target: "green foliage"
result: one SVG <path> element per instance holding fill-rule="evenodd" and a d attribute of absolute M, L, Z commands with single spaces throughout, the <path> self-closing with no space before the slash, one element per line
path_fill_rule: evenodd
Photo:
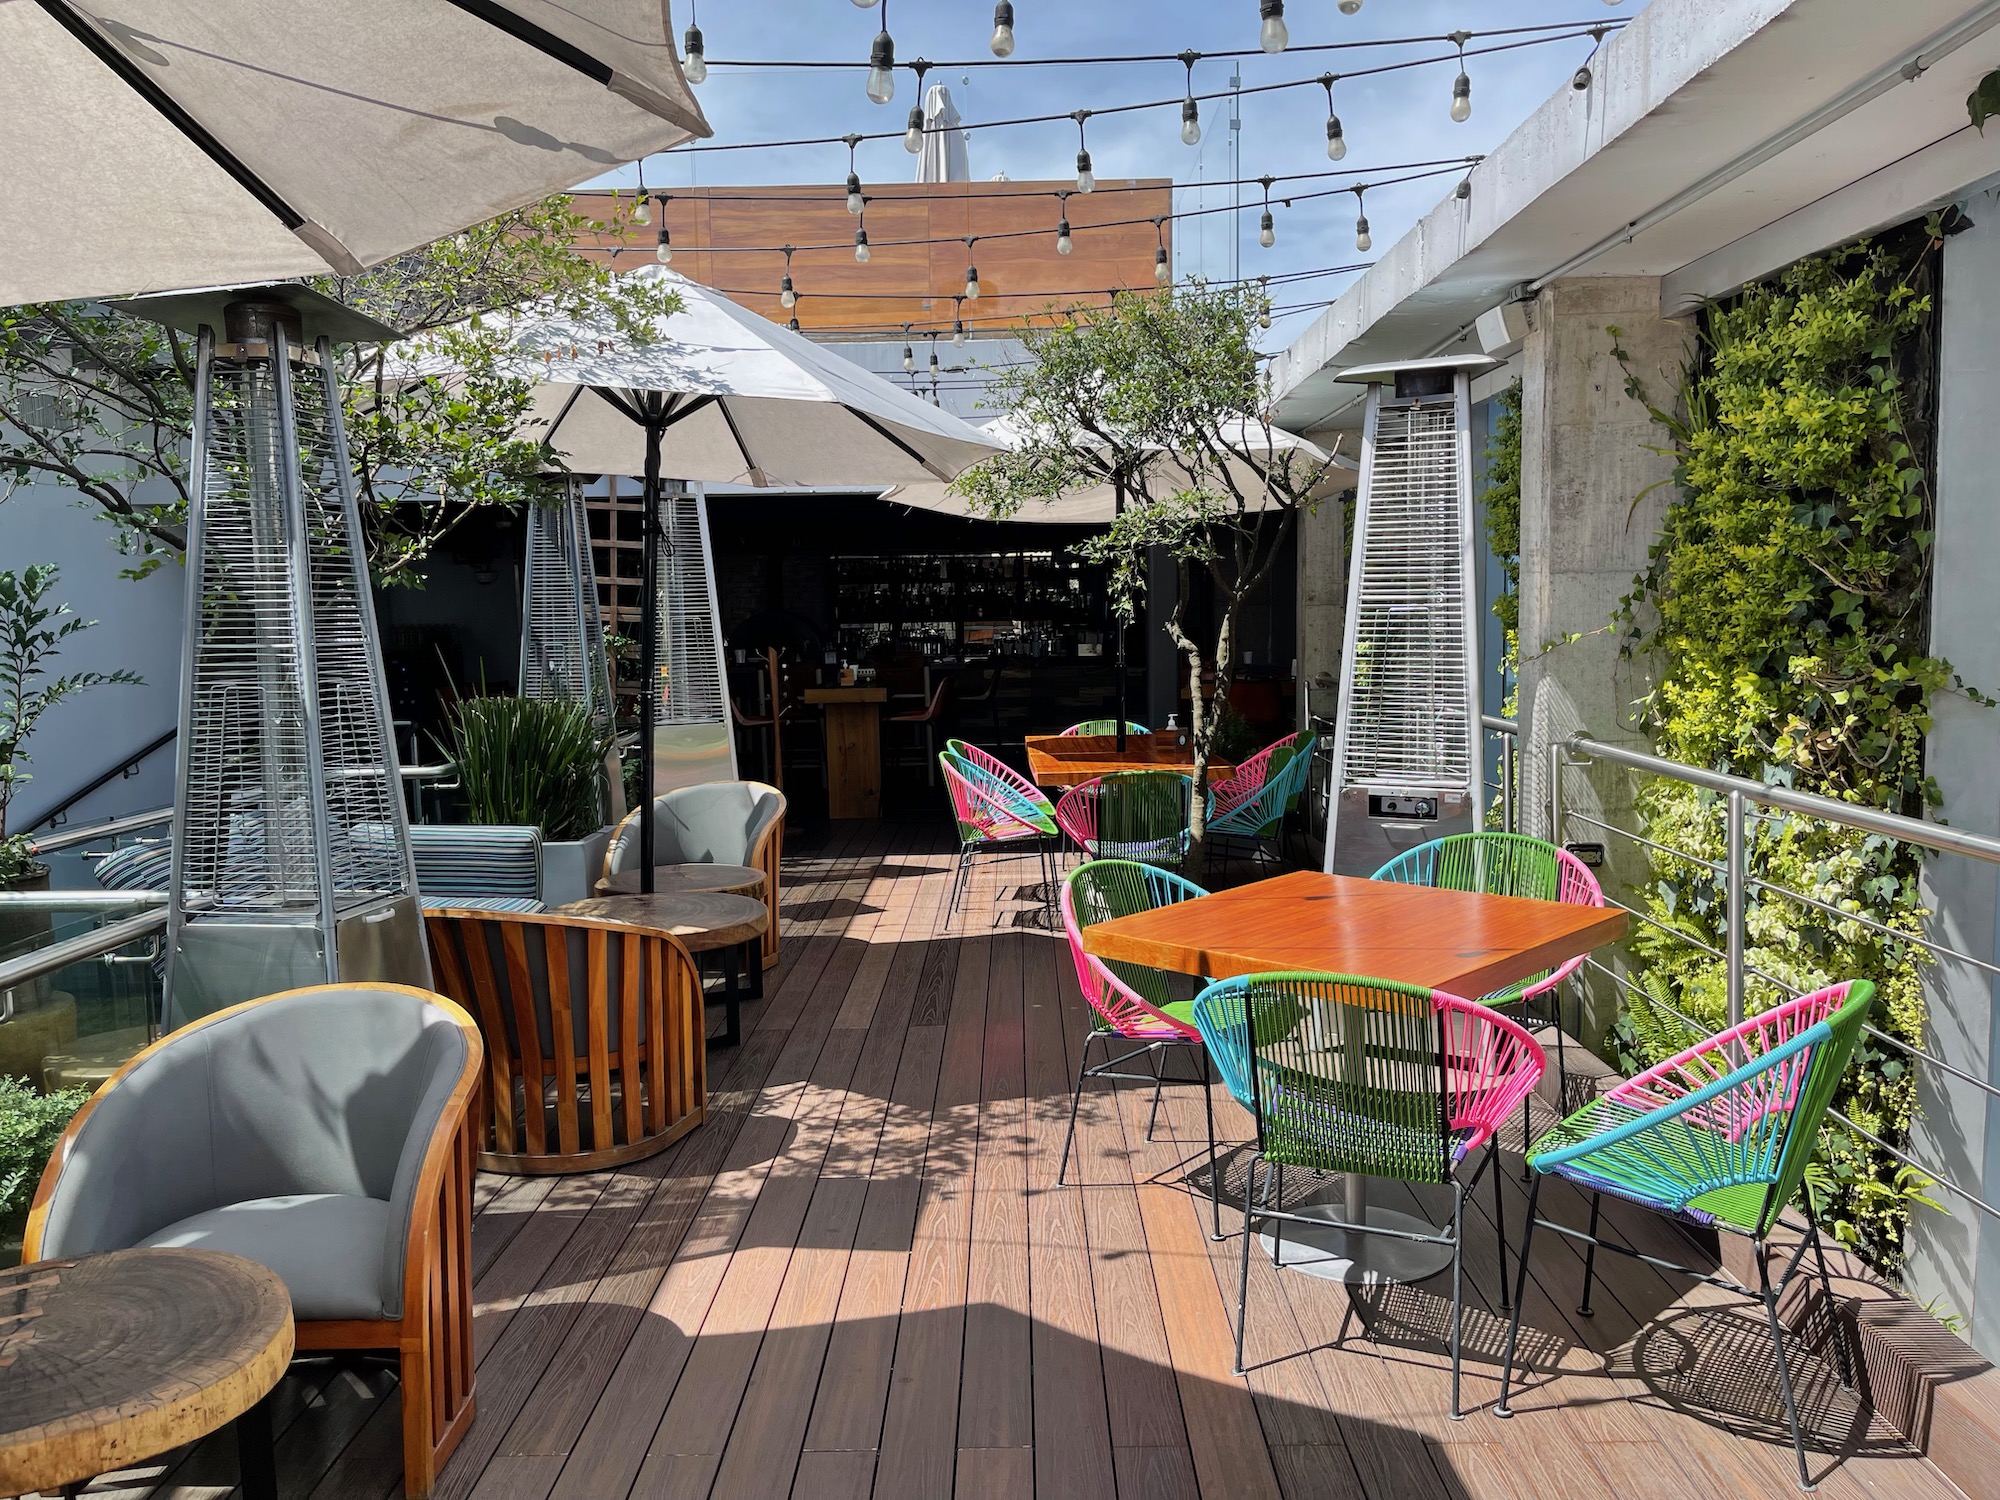
<path fill-rule="evenodd" d="M 1508 675 L 1511 682 L 1518 644 L 1520 561 L 1520 515 L 1523 430 L 1522 417 L 1522 383 L 1517 379 L 1493 399 L 1497 414 L 1485 449 L 1487 484 L 1482 496 L 1488 544 L 1506 579 L 1506 589 L 1492 601 L 1491 610 L 1505 630 Z"/>
<path fill-rule="evenodd" d="M 0 1221 L 17 1216 L 26 1211 L 45 1165 L 69 1121 L 90 1097 L 86 1089 L 71 1089 L 45 1095 L 16 1078 L 0 1075 Z"/>
<path fill-rule="evenodd" d="M 1663 756 L 1911 815 L 1936 805 L 1921 757 L 1934 695 L 1952 682 L 1950 668 L 1925 649 L 1933 508 L 1921 447 L 1937 224 L 1918 240 L 1898 247 L 1866 242 L 1806 261 L 1706 313 L 1701 354 L 1684 374 L 1677 411 L 1648 405 L 1669 435 L 1678 492 L 1622 616 L 1628 648 L 1648 650 L 1659 669 L 1658 686 L 1639 706 Z M 1865 913 L 1897 932 L 1921 931 L 1920 851 L 1885 839 L 1784 815 L 1751 816 L 1746 867 L 1763 880 L 1821 903 L 1831 912 L 1753 884 L 1746 913 L 1746 1014 L 1839 979 L 1870 978 L 1879 987 L 1872 1025 L 1909 1046 L 1923 1037 L 1922 949 L 1846 917 Z M 1725 947 L 1724 799 L 1684 784 L 1658 780 L 1641 789 L 1638 808 L 1647 837 L 1693 858 L 1655 852 L 1641 902 L 1650 919 L 1630 942 L 1647 999 L 1629 1001 L 1617 1035 L 1630 1061 L 1648 1062 L 1686 1043 L 1678 1012 L 1709 1029 L 1727 1018 L 1723 967 L 1689 942 Z M 1831 1123 L 1813 1179 L 1815 1206 L 1834 1233 L 1891 1273 L 1899 1266 L 1906 1218 L 1929 1184 L 1856 1135 Z M 1834 1107 L 1893 1146 L 1906 1140 L 1916 1093 L 1909 1054 L 1900 1047 L 1865 1038 Z M 1647 399 L 1628 369 L 1628 391 Z"/>
<path fill-rule="evenodd" d="M 651 336 L 654 320 L 679 309 L 675 293 L 620 280 L 573 248 L 580 234 L 620 231 L 578 213 L 568 197 L 555 197 L 496 218 L 351 278 L 319 277 L 314 286 L 412 335 L 428 335 L 467 371 L 463 378 L 386 382 L 380 346 L 342 347 L 339 356 L 347 431 L 375 575 L 383 583 L 416 583 L 422 559 L 469 515 L 488 506 L 518 506 L 531 497 L 542 450 L 533 434 L 521 431 L 531 383 L 499 369 L 504 333 L 487 315 L 540 302 L 572 315 L 607 314 L 640 342 Z M 143 576 L 184 546 L 195 349 L 192 339 L 99 304 L 50 303 L 0 309 L 0 494 L 36 480 L 64 484 L 111 521 L 134 576 Z"/>
<path fill-rule="evenodd" d="M 1235 621 L 1244 602 L 1267 578 L 1299 511 L 1328 474 L 1327 463 L 1296 451 L 1272 454 L 1268 401 L 1255 344 L 1264 295 L 1250 286 L 1216 289 L 1195 281 L 1161 293 L 1120 293 L 1108 307 L 1074 308 L 1018 330 L 1030 356 L 995 386 L 995 404 L 1010 411 L 1021 438 L 1016 448 L 972 468 L 954 486 L 979 514 L 1005 520 L 1029 505 L 1122 481 L 1128 497 L 1122 514 L 1075 550 L 1106 567 L 1115 608 L 1130 621 L 1143 594 L 1148 553 L 1157 546 L 1173 559 L 1179 576 L 1178 600 L 1164 627 L 1189 664 L 1192 689 L 1189 719 L 1197 783 L 1205 781 L 1233 674 Z M 1215 635 L 1201 639 L 1186 614 L 1195 570 L 1208 574 L 1219 610 Z M 1194 797 L 1189 825 L 1197 846 L 1204 839 L 1206 798 Z M 1212 694 L 1202 681 L 1211 666 L 1215 674 Z"/>
<path fill-rule="evenodd" d="M 2000 69 L 1984 75 L 1966 100 L 1967 113 L 1972 125 L 1983 134 L 1984 124 L 2000 112 Z"/>
<path fill-rule="evenodd" d="M 14 796 L 31 777 L 24 768 L 30 758 L 24 748 L 44 714 L 59 703 L 94 686 L 113 683 L 137 684 L 142 680 L 131 671 L 87 671 L 51 676 L 50 665 L 71 637 L 97 623 L 76 617 L 68 605 L 50 598 L 59 574 L 53 564 L 32 564 L 18 571 L 0 569 L 0 881 L 40 872 L 23 838 L 7 836 L 7 814 Z"/>
<path fill-rule="evenodd" d="M 536 825 L 551 842 L 578 839 L 599 827 L 599 782 L 605 749 L 584 706 L 575 703 L 483 695 L 461 701 L 454 715 L 449 743 L 442 747 L 458 771 L 469 806 L 469 823 L 485 825 Z"/>

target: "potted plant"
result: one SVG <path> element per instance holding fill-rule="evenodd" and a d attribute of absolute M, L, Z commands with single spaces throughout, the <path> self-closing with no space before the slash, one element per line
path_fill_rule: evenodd
<path fill-rule="evenodd" d="M 538 826 L 543 836 L 541 881 L 543 901 L 553 905 L 591 896 L 609 839 L 601 805 L 604 747 L 585 706 L 568 702 L 479 695 L 459 702 L 445 751 L 457 770 L 473 824 Z"/>
<path fill-rule="evenodd" d="M 89 1097 L 88 1090 L 76 1088 L 45 1095 L 17 1078 L 0 1075 L 0 1267 L 12 1266 L 19 1261 L 28 1209 L 45 1165 L 72 1116 Z"/>

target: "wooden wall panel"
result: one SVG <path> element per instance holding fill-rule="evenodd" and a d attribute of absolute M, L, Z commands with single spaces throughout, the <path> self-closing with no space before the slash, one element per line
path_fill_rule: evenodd
<path fill-rule="evenodd" d="M 1103 179 L 1094 194 L 1069 193 L 1066 201 L 1075 250 L 1067 258 L 1056 253 L 1055 225 L 1066 209 L 1058 194 L 1074 187 L 1069 181 L 869 185 L 866 219 L 873 259 L 865 266 L 853 261 L 854 219 L 838 184 L 673 189 L 664 210 L 674 249 L 673 268 L 782 323 L 790 315 L 777 300 L 785 264 L 780 245 L 795 245 L 791 268 L 799 299 L 795 312 L 803 330 L 834 335 L 899 337 L 906 322 L 915 334 L 951 331 L 968 259 L 964 236 L 977 236 L 970 254 L 980 273 L 982 296 L 963 306 L 968 331 L 996 332 L 1057 306 L 1103 301 L 1112 289 L 1153 287 L 1156 249 L 1163 240 L 1171 251 L 1172 222 L 1151 222 L 1172 212 L 1172 183 L 1165 179 Z M 582 246 L 625 267 L 652 259 L 658 217 L 652 227 L 636 228 L 624 239 L 592 235 Z M 611 194 L 579 194 L 578 209 L 594 217 L 608 217 Z"/>

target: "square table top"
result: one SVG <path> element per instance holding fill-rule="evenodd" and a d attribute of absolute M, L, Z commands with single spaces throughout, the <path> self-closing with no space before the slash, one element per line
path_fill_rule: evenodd
<path fill-rule="evenodd" d="M 1306 971 L 1342 973 L 1402 981 L 1474 999 L 1540 973 L 1624 935 L 1627 915 L 1619 909 L 1465 892 L 1312 872 L 1294 873 L 1084 928 L 1083 948 L 1098 956 L 1213 979 L 1263 972 Z"/>
<path fill-rule="evenodd" d="M 1032 779 L 1042 787 L 1070 787 L 1103 775 L 1132 770 L 1163 769 L 1191 773 L 1193 764 L 1192 746 L 1176 746 L 1170 736 L 1128 734 L 1126 753 L 1119 756 L 1116 735 L 1096 736 L 1043 735 L 1026 737 L 1025 742 Z M 1211 785 L 1234 774 L 1234 767 L 1226 762 L 1211 760 L 1209 767 Z"/>

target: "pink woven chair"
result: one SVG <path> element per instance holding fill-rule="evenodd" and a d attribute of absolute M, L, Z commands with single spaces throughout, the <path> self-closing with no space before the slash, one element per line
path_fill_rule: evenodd
<path fill-rule="evenodd" d="M 1045 898 L 1055 883 L 1054 848 L 1057 832 L 1054 822 L 1023 802 L 1015 789 L 995 775 L 947 750 L 938 757 L 957 823 L 960 845 L 945 916 L 949 920 L 963 894 L 974 857 L 984 853 L 1014 854 L 1031 845 L 1040 865 Z M 1052 914 L 1053 900 L 1045 900 Z"/>
<path fill-rule="evenodd" d="M 1054 817 L 1062 832 L 1090 859 L 1127 859 L 1165 867 L 1179 867 L 1189 847 L 1188 815 L 1193 789 L 1192 779 L 1181 773 L 1159 770 L 1138 770 L 1113 773 L 1091 779 L 1068 789 L 1055 805 Z"/>

